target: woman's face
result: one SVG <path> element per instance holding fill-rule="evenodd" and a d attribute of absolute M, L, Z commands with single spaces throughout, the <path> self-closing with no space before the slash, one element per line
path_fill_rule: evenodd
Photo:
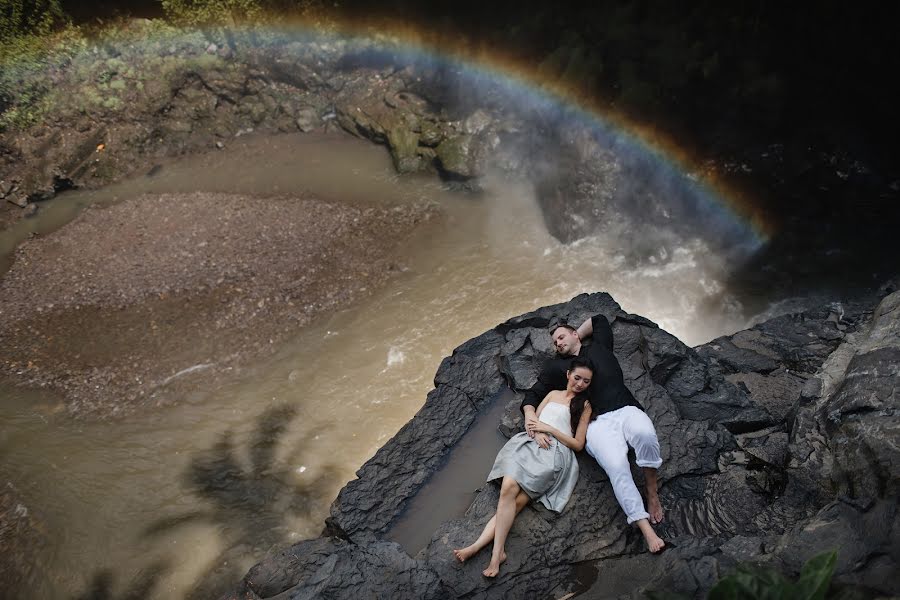
<path fill-rule="evenodd" d="M 568 385 L 567 386 L 568 390 L 573 391 L 576 393 L 581 393 L 590 385 L 592 377 L 592 371 L 585 367 L 576 367 L 576 368 L 567 372 Z"/>

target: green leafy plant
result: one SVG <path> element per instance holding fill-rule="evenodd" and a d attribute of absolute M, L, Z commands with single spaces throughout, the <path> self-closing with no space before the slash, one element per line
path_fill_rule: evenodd
<path fill-rule="evenodd" d="M 49 62 L 50 50 L 60 41 L 55 33 L 67 24 L 67 19 L 58 0 L 3 0 L 0 4 L 0 130 L 27 126 L 38 120 L 46 107 L 44 97 L 50 86 L 34 74 L 42 72 Z"/>
<path fill-rule="evenodd" d="M 66 20 L 59 0 L 4 0 L 0 5 L 0 44 L 5 44 L 28 35 L 39 36 L 48 34 L 53 28 Z"/>
<path fill-rule="evenodd" d="M 168 18 L 178 24 L 196 26 L 202 26 L 219 25 L 232 26 L 253 22 L 262 15 L 263 8 L 261 0 L 162 0 L 162 6 Z"/>
<path fill-rule="evenodd" d="M 797 580 L 792 582 L 775 569 L 765 568 L 747 564 L 739 566 L 736 571 L 720 579 L 710 590 L 706 600 L 826 600 L 837 557 L 837 550 L 832 550 L 815 556 L 805 563 Z M 652 600 L 685 600 L 685 597 L 668 592 L 650 592 L 646 595 Z"/>

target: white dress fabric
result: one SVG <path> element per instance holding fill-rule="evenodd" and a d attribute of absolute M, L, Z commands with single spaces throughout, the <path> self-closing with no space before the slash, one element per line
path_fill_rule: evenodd
<path fill-rule="evenodd" d="M 560 513 L 568 501 L 577 481 L 579 472 L 577 461 L 572 450 L 551 436 L 550 449 L 543 449 L 526 433 L 522 432 L 512 437 L 499 452 L 487 479 L 489 481 L 506 476 L 512 477 L 532 500 L 539 500 L 546 508 Z M 569 406 L 549 401 L 540 412 L 539 420 L 563 432 L 574 435 L 571 429 Z"/>

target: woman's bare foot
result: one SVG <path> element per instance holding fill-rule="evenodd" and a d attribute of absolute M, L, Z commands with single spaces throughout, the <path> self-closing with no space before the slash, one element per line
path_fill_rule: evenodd
<path fill-rule="evenodd" d="M 651 553 L 658 553 L 663 550 L 665 546 L 665 542 L 654 532 L 649 536 L 645 534 L 645 540 Z"/>
<path fill-rule="evenodd" d="M 506 553 L 502 552 L 500 556 L 500 560 L 495 564 L 493 560 L 489 563 L 487 568 L 483 572 L 483 576 L 492 578 L 497 576 L 499 572 L 500 565 L 506 561 L 507 557 Z"/>
<path fill-rule="evenodd" d="M 655 496 L 649 496 L 647 501 L 648 507 L 649 519 L 651 523 L 656 524 L 661 523 L 664 519 L 664 513 L 660 502 L 658 496 L 654 495 Z"/>
<path fill-rule="evenodd" d="M 648 548 L 651 553 L 657 553 L 663 550 L 665 546 L 665 542 L 657 535 L 647 519 L 640 519 L 636 524 L 645 538 Z"/>
<path fill-rule="evenodd" d="M 461 549 L 454 549 L 453 552 L 455 556 L 459 562 L 463 563 L 477 553 L 478 549 L 473 546 L 469 546 Z"/>

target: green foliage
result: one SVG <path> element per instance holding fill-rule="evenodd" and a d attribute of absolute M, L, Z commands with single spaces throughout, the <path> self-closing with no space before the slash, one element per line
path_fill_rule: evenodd
<path fill-rule="evenodd" d="M 162 0 L 162 6 L 168 18 L 175 23 L 182 25 L 198 26 L 221 25 L 231 26 L 255 22 L 263 15 L 263 0 Z"/>
<path fill-rule="evenodd" d="M 162 7 L 169 21 L 177 25 L 207 27 L 231 27 L 281 19 L 285 17 L 298 17 L 308 21 L 315 22 L 318 27 L 331 25 L 328 15 L 336 4 L 322 0 L 161 0 Z"/>
<path fill-rule="evenodd" d="M 59 0 L 3 0 L 0 4 L 0 130 L 26 127 L 39 120 L 46 108 L 45 96 L 49 88 L 49 83 L 32 75 L 44 70 L 48 64 L 58 57 L 49 55 L 58 37 L 66 35 L 53 33 L 67 22 Z"/>
<path fill-rule="evenodd" d="M 776 570 L 747 567 L 741 567 L 734 573 L 722 579 L 709 591 L 708 600 L 825 600 L 836 562 L 837 551 L 830 551 L 818 555 L 812 558 L 805 564 L 797 581 L 792 583 Z"/>
<path fill-rule="evenodd" d="M 710 590 L 706 600 L 826 600 L 837 557 L 837 551 L 833 550 L 818 555 L 810 559 L 803 567 L 799 578 L 793 582 L 774 569 L 757 567 L 752 565 L 740 565 L 736 571 L 721 579 Z M 646 593 L 649 600 L 685 600 L 685 597 L 669 592 L 656 591 Z"/>
<path fill-rule="evenodd" d="M 816 555 L 803 566 L 799 580 L 791 586 L 795 597 L 799 600 L 823 600 L 826 596 L 835 567 L 837 556 L 837 550 Z"/>
<path fill-rule="evenodd" d="M 43 36 L 48 34 L 57 26 L 65 22 L 65 16 L 62 10 L 59 0 L 4 0 L 0 5 L 0 47 L 28 36 Z"/>

